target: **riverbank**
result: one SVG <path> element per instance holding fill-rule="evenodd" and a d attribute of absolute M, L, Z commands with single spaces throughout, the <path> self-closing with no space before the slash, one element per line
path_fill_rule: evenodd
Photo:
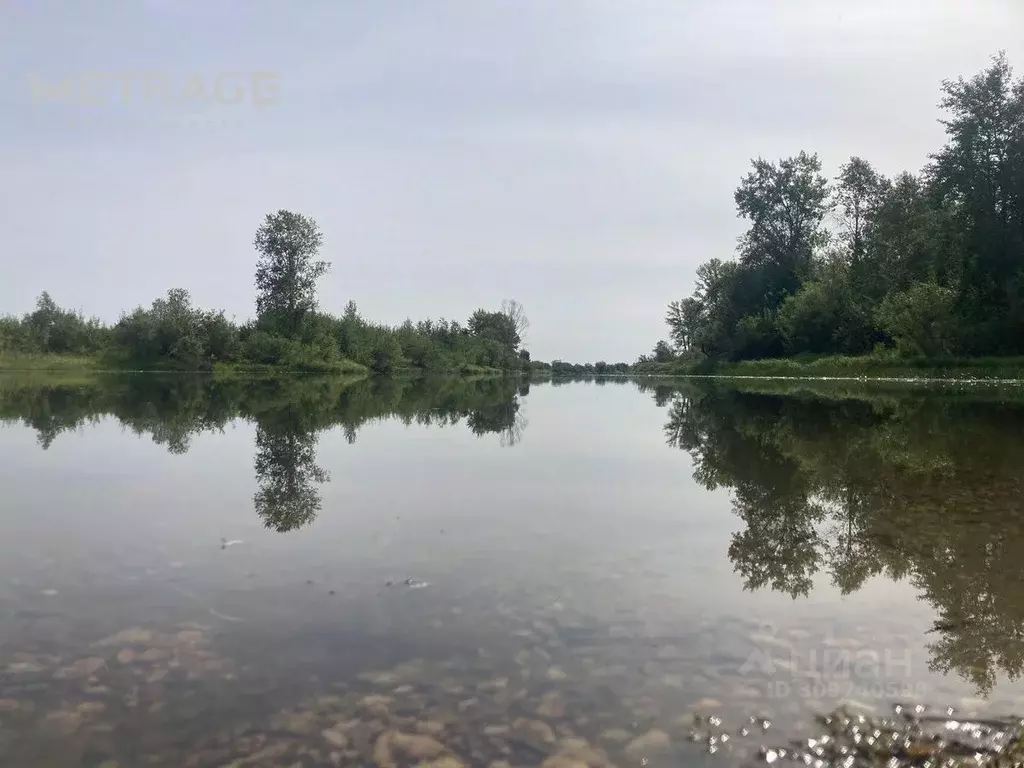
<path fill-rule="evenodd" d="M 634 373 L 638 375 L 747 377 L 886 379 L 1024 379 L 1024 357 L 984 358 L 902 358 L 869 355 L 858 357 L 828 356 L 722 362 L 718 361 L 647 363 L 636 366 Z"/>
<path fill-rule="evenodd" d="M 1024 380 L 1024 357 L 962 358 L 902 358 L 869 355 L 860 357 L 827 356 L 726 362 L 706 360 L 698 362 L 675 361 L 663 363 L 648 362 L 635 365 L 629 374 L 602 374 L 599 378 L 627 378 L 631 376 L 710 376 L 728 378 L 838 379 L 857 380 Z M 303 373 L 361 377 L 375 374 L 366 366 L 346 358 L 339 358 L 322 364 L 278 365 L 215 363 L 212 369 L 194 371 L 166 365 L 141 366 L 134 362 L 99 356 L 55 355 L 0 355 L 0 373 L 69 374 L 144 372 L 161 373 L 212 373 L 220 375 L 286 374 Z M 485 377 L 524 376 L 527 372 L 467 365 L 450 370 L 433 370 L 407 366 L 397 366 L 385 375 L 396 377 L 419 376 Z M 553 375 L 550 369 L 533 366 L 527 375 L 532 381 L 576 377 Z"/>
<path fill-rule="evenodd" d="M 354 377 L 375 375 L 368 367 L 347 358 L 340 358 L 321 364 L 281 365 L 226 363 L 215 363 L 211 369 L 199 370 L 187 369 L 171 365 L 141 365 L 129 361 L 100 356 L 60 355 L 43 354 L 35 355 L 18 354 L 14 355 L 0 355 L 0 373 L 47 374 L 148 373 L 198 373 L 222 375 L 252 375 L 305 373 Z M 484 377 L 514 375 L 522 373 L 472 365 L 465 365 L 457 369 L 447 370 L 427 370 L 409 366 L 396 367 L 386 375 L 397 377 L 431 375 L 470 377 Z"/>

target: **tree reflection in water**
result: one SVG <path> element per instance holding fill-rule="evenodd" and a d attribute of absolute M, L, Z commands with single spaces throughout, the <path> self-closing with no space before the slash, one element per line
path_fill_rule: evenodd
<path fill-rule="evenodd" d="M 330 474 L 317 464 L 316 446 L 321 432 L 339 427 L 350 445 L 355 442 L 360 427 L 372 420 L 395 417 L 407 424 L 450 426 L 465 422 L 475 436 L 498 435 L 501 446 L 511 447 L 520 442 L 527 424 L 519 400 L 529 394 L 530 383 L 511 379 L 402 379 L 376 378 L 357 380 L 295 376 L 269 377 L 151 376 L 100 376 L 83 383 L 50 383 L 39 385 L 0 378 L 0 421 L 19 421 L 37 430 L 39 445 L 46 451 L 58 436 L 110 415 L 137 434 L 147 435 L 176 455 L 187 452 L 195 435 L 222 431 L 231 420 L 247 419 L 256 425 L 254 465 L 257 487 L 252 503 L 266 528 L 283 533 L 310 525 L 322 508 L 320 485 L 330 480 Z"/>
<path fill-rule="evenodd" d="M 749 590 L 766 587 L 798 597 L 808 595 L 816 576 L 826 575 L 844 595 L 856 591 L 872 576 L 909 581 L 937 611 L 930 647 L 934 671 L 960 673 L 984 694 L 992 689 L 1000 672 L 1015 680 L 1024 668 L 1024 427 L 1024 397 L 995 389 L 972 395 L 931 390 L 898 393 L 823 385 L 815 392 L 786 392 L 784 385 L 767 382 L 729 386 L 710 382 L 675 385 L 670 398 L 664 385 L 639 384 L 667 409 L 666 442 L 691 454 L 695 479 L 708 489 L 728 488 L 743 529 L 734 535 L 727 554 Z"/>

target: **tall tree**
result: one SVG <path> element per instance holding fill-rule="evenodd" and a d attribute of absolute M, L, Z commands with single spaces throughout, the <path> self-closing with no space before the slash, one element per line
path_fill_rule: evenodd
<path fill-rule="evenodd" d="M 821 173 L 821 162 L 817 155 L 801 151 L 797 156 L 781 160 L 777 165 L 759 157 L 753 161 L 754 168 L 742 181 L 734 196 L 739 214 L 750 221 L 750 230 L 742 237 L 740 247 L 742 264 L 755 272 L 757 279 L 752 286 L 763 308 L 775 310 L 787 294 L 794 293 L 809 270 L 815 250 L 827 241 L 822 222 L 828 210 L 828 181 Z M 759 308 L 751 307 L 743 314 L 754 314 Z"/>
<path fill-rule="evenodd" d="M 841 210 L 842 230 L 847 243 L 852 261 L 857 264 L 863 258 L 866 238 L 880 201 L 880 196 L 885 186 L 885 181 L 866 160 L 858 157 L 852 157 L 849 161 L 840 168 L 835 194 L 836 200 Z"/>
<path fill-rule="evenodd" d="M 521 303 L 514 299 L 504 299 L 501 305 L 501 313 L 505 315 L 514 331 L 519 338 L 519 343 L 525 340 L 525 336 L 530 324 L 529 320 Z"/>
<path fill-rule="evenodd" d="M 329 270 L 330 264 L 317 258 L 323 239 L 319 226 L 312 218 L 285 210 L 280 210 L 273 214 L 268 214 L 256 233 L 254 245 L 259 254 L 256 269 L 257 311 L 263 324 L 273 330 L 293 338 L 298 335 L 303 319 L 316 308 L 316 281 Z"/>
<path fill-rule="evenodd" d="M 1024 313 L 1018 313 L 1019 286 L 1024 278 L 1024 79 L 1014 82 L 1011 68 L 1004 52 L 995 57 L 989 68 L 970 79 L 943 82 L 943 106 L 949 116 L 942 121 L 949 139 L 945 148 L 935 154 L 928 174 L 936 195 L 956 207 L 965 236 L 962 258 L 962 312 L 971 316 L 971 321 L 985 326 L 986 348 L 975 348 L 972 352 L 1024 352 L 1024 325 L 1016 325 L 1016 316 L 1024 324 Z"/>

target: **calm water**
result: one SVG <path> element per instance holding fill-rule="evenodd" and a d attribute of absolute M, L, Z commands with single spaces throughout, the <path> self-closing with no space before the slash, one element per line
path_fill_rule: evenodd
<path fill-rule="evenodd" d="M 707 382 L 601 382 L 522 385 L 498 381 L 345 382 L 305 378 L 224 382 L 188 377 L 139 376 L 41 385 L 0 377 L 0 767 L 260 766 L 475 765 L 552 766 L 731 764 L 766 737 L 759 731 L 712 758 L 686 739 L 693 712 L 712 712 L 731 722 L 770 717 L 772 735 L 798 734 L 808 715 L 845 700 L 884 711 L 894 700 L 953 705 L 967 712 L 1024 712 L 1024 525 L 1024 396 L 1011 389 L 826 386 L 795 392 L 765 381 L 758 392 Z"/>

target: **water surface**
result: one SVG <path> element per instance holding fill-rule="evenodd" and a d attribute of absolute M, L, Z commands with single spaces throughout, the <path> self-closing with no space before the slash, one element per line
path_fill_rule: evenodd
<path fill-rule="evenodd" d="M 771 720 L 772 733 L 798 734 L 810 714 L 844 700 L 883 711 L 895 699 L 956 706 L 969 713 L 1024 711 L 1024 688 L 1017 682 L 1024 659 L 1023 397 L 1010 388 L 827 386 L 793 391 L 793 384 L 605 380 L 533 385 L 501 380 L 218 379 L 143 375 L 43 382 L 0 378 L 0 766 L 205 766 L 438 765 L 676 765 L 704 759 L 686 737 L 695 710 L 743 724 L 750 715 Z M 708 758 L 725 764 L 743 759 L 743 739 L 734 751 Z"/>

